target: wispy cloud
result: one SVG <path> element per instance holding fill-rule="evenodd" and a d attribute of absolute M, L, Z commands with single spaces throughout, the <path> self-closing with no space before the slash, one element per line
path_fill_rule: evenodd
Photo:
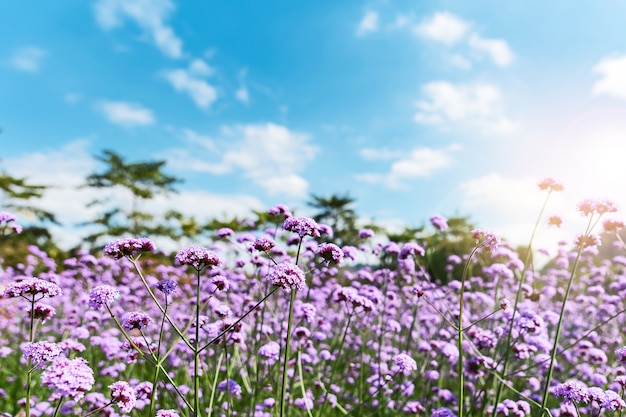
<path fill-rule="evenodd" d="M 356 30 L 356 35 L 361 37 L 374 32 L 378 31 L 379 27 L 379 16 L 377 12 L 373 11 L 367 11 L 362 18 L 359 23 Z"/>
<path fill-rule="evenodd" d="M 240 101 L 245 104 L 250 104 L 250 96 L 249 91 L 246 84 L 247 70 L 245 68 L 240 71 L 238 76 L 240 85 L 238 89 L 237 89 L 235 93 L 235 97 Z"/>
<path fill-rule="evenodd" d="M 418 110 L 414 118 L 417 123 L 435 125 L 445 127 L 451 126 L 458 127 L 472 128 L 485 135 L 496 134 L 509 134 L 516 130 L 516 124 L 503 114 L 503 104 L 502 93 L 496 86 L 484 83 L 464 84 L 455 84 L 445 81 L 437 81 L 425 84 L 422 88 L 424 98 L 416 103 Z"/>
<path fill-rule="evenodd" d="M 46 52 L 41 48 L 33 46 L 30 46 L 19 49 L 10 59 L 10 65 L 14 68 L 21 71 L 35 73 L 40 69 L 41 62 L 46 55 Z"/>
<path fill-rule="evenodd" d="M 415 32 L 419 35 L 430 40 L 442 43 L 449 46 L 455 44 L 460 41 L 466 36 L 470 29 L 470 23 L 448 12 L 437 12 L 432 16 L 424 20 L 414 28 Z"/>
<path fill-rule="evenodd" d="M 169 0 L 99 0 L 94 6 L 94 11 L 97 22 L 103 29 L 108 30 L 122 25 L 126 19 L 133 21 L 149 36 L 154 44 L 167 56 L 173 58 L 180 58 L 182 55 L 182 42 L 176 35 L 173 29 L 165 23 L 175 8 L 174 4 Z"/>
<path fill-rule="evenodd" d="M 487 54 L 494 63 L 499 66 L 504 67 L 512 63 L 514 59 L 514 55 L 507 42 L 501 39 L 491 39 L 483 38 L 476 34 L 472 34 L 469 39 L 468 43 L 470 47 L 477 51 Z"/>
<path fill-rule="evenodd" d="M 599 63 L 594 66 L 593 71 L 601 77 L 593 84 L 592 93 L 595 95 L 606 95 L 626 100 L 626 55 L 617 55 L 602 59 Z"/>
<path fill-rule="evenodd" d="M 372 184 L 380 184 L 391 189 L 405 189 L 410 181 L 415 179 L 428 177 L 439 171 L 444 169 L 452 165 L 454 161 L 452 153 L 459 149 L 456 145 L 441 149 L 436 149 L 425 147 L 418 147 L 408 152 L 392 151 L 385 149 L 378 150 L 380 157 L 375 157 L 376 149 L 363 149 L 360 153 L 365 159 L 394 160 L 390 167 L 389 171 L 385 173 L 366 173 L 356 175 L 356 179 L 365 182 Z"/>
<path fill-rule="evenodd" d="M 190 144 L 195 142 L 199 146 L 169 150 L 164 154 L 173 168 L 183 171 L 189 170 L 221 175 L 241 172 L 244 178 L 249 179 L 272 195 L 284 195 L 299 198 L 305 197 L 308 192 L 308 182 L 300 175 L 305 167 L 315 156 L 319 150 L 316 146 L 311 144 L 309 135 L 291 131 L 287 127 L 271 123 L 261 124 L 237 125 L 224 127 L 219 139 L 213 139 L 188 131 L 185 140 Z M 217 150 L 205 152 L 215 146 Z M 205 155 L 199 147 L 204 148 Z"/>
<path fill-rule="evenodd" d="M 217 100 L 218 96 L 216 88 L 209 84 L 205 79 L 213 74 L 213 70 L 203 60 L 197 59 L 191 62 L 187 69 L 175 69 L 163 71 L 163 76 L 172 86 L 177 91 L 182 92 L 188 95 L 199 108 L 208 108 L 211 104 Z"/>
<path fill-rule="evenodd" d="M 473 24 L 449 12 L 438 12 L 412 27 L 414 32 L 422 38 L 435 42 L 441 43 L 449 47 L 466 44 L 464 54 L 473 54 L 477 56 L 486 55 L 496 66 L 505 67 L 512 63 L 514 59 L 514 53 L 506 41 L 502 39 L 488 38 L 482 37 L 477 31 L 472 29 Z M 447 59 L 452 65 L 466 69 L 470 67 L 471 63 L 468 58 L 456 53 Z"/>
<path fill-rule="evenodd" d="M 98 109 L 106 118 L 109 122 L 125 127 L 142 126 L 154 124 L 155 118 L 151 110 L 144 107 L 138 104 L 119 101 L 111 101 L 103 100 L 96 105 Z"/>

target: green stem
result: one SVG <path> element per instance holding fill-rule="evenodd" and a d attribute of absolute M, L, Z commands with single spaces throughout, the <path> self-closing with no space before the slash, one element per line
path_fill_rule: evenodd
<path fill-rule="evenodd" d="M 459 313 L 457 330 L 458 338 L 458 349 L 459 353 L 458 366 L 458 375 L 459 379 L 458 386 L 458 400 L 459 410 L 458 417 L 463 417 L 464 401 L 464 385 L 463 336 L 464 329 L 463 328 L 463 311 L 464 303 L 465 283 L 470 264 L 474 255 L 480 247 L 480 245 L 474 248 L 465 264 L 461 279 L 461 284 L 459 302 Z"/>
<path fill-rule="evenodd" d="M 551 189 L 547 195 L 540 210 L 539 214 L 534 225 L 528 245 L 526 249 L 526 254 L 523 268 L 521 274 L 520 280 L 516 294 L 513 307 L 513 316 L 517 310 L 522 294 L 522 288 L 525 282 L 528 269 L 532 254 L 532 245 L 542 217 L 552 191 Z M 502 374 L 506 376 L 509 362 L 509 356 L 514 322 L 513 317 L 510 322 L 505 346 L 504 359 L 502 365 Z M 502 384 L 499 384 L 495 396 L 492 417 L 496 417 L 497 411 L 497 405 L 499 404 L 503 388 Z"/>
<path fill-rule="evenodd" d="M 199 348 L 200 326 L 200 270 L 197 270 L 196 300 L 195 315 L 195 338 L 193 346 L 194 358 L 194 403 L 195 417 L 200 417 L 201 415 L 199 407 L 199 392 L 200 388 L 199 361 L 200 353 Z"/>
<path fill-rule="evenodd" d="M 138 259 L 136 259 L 129 257 L 130 262 L 132 263 L 140 278 L 149 295 L 164 316 L 175 331 L 187 346 L 189 349 L 193 350 L 193 347 L 189 341 L 184 335 L 181 331 L 171 319 L 167 313 L 165 309 L 158 300 L 146 280 L 144 276 L 138 263 Z"/>
<path fill-rule="evenodd" d="M 27 368 L 29 371 L 27 372 L 26 393 L 26 400 L 25 407 L 26 417 L 30 417 L 31 411 L 30 407 L 31 393 L 32 375 L 31 364 L 31 360 L 29 357 L 27 364 Z M 30 300 L 31 305 L 30 316 L 29 343 L 33 343 L 34 339 L 34 324 L 34 312 L 35 296 L 34 294 Z"/>
<path fill-rule="evenodd" d="M 289 311 L 286 342 L 284 353 L 283 365 L 282 380 L 280 399 L 280 417 L 285 417 L 286 403 L 286 391 L 288 376 L 288 363 L 290 350 L 291 336 L 291 330 L 293 318 L 293 314 L 295 299 L 296 290 L 292 288 L 291 293 Z"/>
<path fill-rule="evenodd" d="M 152 389 L 149 409 L 150 415 L 154 415 L 155 411 L 155 407 L 157 386 L 158 380 L 159 368 L 155 366 L 155 370 L 152 383 Z M 164 315 L 161 320 L 156 352 L 157 363 L 161 363 L 160 359 L 161 345 L 163 337 L 165 319 Z M 166 294 L 165 305 L 165 312 L 167 312 L 168 306 L 167 296 Z"/>
<path fill-rule="evenodd" d="M 549 396 L 549 390 L 553 374 L 554 366 L 556 358 L 559 337 L 561 332 L 564 315 L 568 297 L 575 277 L 582 252 L 584 248 L 584 243 L 581 243 L 578 249 L 577 254 L 567 286 L 565 294 L 562 302 L 559 319 L 557 325 L 548 371 L 547 379 L 546 379 L 541 407 L 542 409 L 541 416 L 545 415 L 545 412 Z M 591 233 L 593 216 L 590 216 L 588 225 L 584 235 L 586 237 Z"/>
<path fill-rule="evenodd" d="M 281 287 L 275 286 L 271 291 L 251 308 L 243 315 L 232 324 L 225 329 L 215 337 L 199 350 L 199 353 L 206 349 L 216 341 L 220 339 L 222 336 L 228 332 L 245 318 L 260 305 L 275 292 Z"/>
<path fill-rule="evenodd" d="M 344 329 L 340 344 L 339 343 L 338 350 L 335 361 L 335 366 L 332 367 L 331 373 L 328 385 L 330 389 L 330 387 L 337 369 L 337 363 L 339 363 L 345 342 L 346 337 L 350 326 L 351 320 L 354 314 L 355 310 L 353 308 L 348 316 L 348 320 Z M 328 393 L 326 393 L 323 403 L 316 416 L 316 417 L 320 417 L 323 413 L 327 403 L 328 399 Z M 336 346 L 333 351 L 337 349 Z"/>
<path fill-rule="evenodd" d="M 301 352 L 302 351 L 298 350 L 297 355 L 297 361 L 298 371 L 300 382 L 302 395 L 305 402 L 306 411 L 308 416 L 309 417 L 313 417 L 313 416 L 309 407 L 306 401 L 307 397 L 306 396 L 306 392 L 304 382 L 301 357 Z"/>
<path fill-rule="evenodd" d="M 207 417 L 211 417 L 211 416 L 213 412 L 213 406 L 218 383 L 218 380 L 220 371 L 221 363 L 224 357 L 224 353 L 221 353 L 216 365 L 215 372 L 214 380 L 213 382 L 211 395 L 209 401 L 209 416 Z"/>

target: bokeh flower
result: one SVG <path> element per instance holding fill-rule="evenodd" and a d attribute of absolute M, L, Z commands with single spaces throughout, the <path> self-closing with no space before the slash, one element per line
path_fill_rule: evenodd
<path fill-rule="evenodd" d="M 176 263 L 180 265 L 190 265 L 198 271 L 200 271 L 207 267 L 219 266 L 224 262 L 215 254 L 206 248 L 196 246 L 192 246 L 181 250 L 176 254 L 175 259 Z"/>
<path fill-rule="evenodd" d="M 89 306 L 95 310 L 99 310 L 116 300 L 120 297 L 120 292 L 116 288 L 109 285 L 100 285 L 95 287 L 90 291 L 89 298 Z"/>
<path fill-rule="evenodd" d="M 129 238 L 116 240 L 106 245 L 104 249 L 105 254 L 115 259 L 119 259 L 123 257 L 133 257 L 136 255 L 146 252 L 152 252 L 156 251 L 156 246 L 150 239 L 143 237 L 145 238 Z"/>
<path fill-rule="evenodd" d="M 320 233 L 319 226 L 316 221 L 310 218 L 306 217 L 290 217 L 285 220 L 283 225 L 283 229 L 298 234 L 301 239 L 305 236 L 320 237 Z"/>
<path fill-rule="evenodd" d="M 282 262 L 272 268 L 267 276 L 268 279 L 271 284 L 279 287 L 286 291 L 295 290 L 303 290 L 306 286 L 304 272 L 296 265 L 289 262 Z"/>
<path fill-rule="evenodd" d="M 136 394 L 134 389 L 130 386 L 128 382 L 124 381 L 117 381 L 109 386 L 111 398 L 112 402 L 118 405 L 119 408 L 122 413 L 128 413 L 135 408 L 136 400 Z"/>

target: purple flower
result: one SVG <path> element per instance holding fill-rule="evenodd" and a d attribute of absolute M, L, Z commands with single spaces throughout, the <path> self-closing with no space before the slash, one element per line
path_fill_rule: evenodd
<path fill-rule="evenodd" d="M 127 238 L 125 239 L 118 239 L 106 245 L 104 249 L 105 254 L 115 259 L 119 259 L 123 257 L 133 257 L 144 252 L 152 252 L 156 251 L 156 246 L 149 238 Z"/>
<path fill-rule="evenodd" d="M 323 258 L 326 265 L 331 265 L 329 264 L 338 265 L 343 259 L 344 254 L 342 250 L 336 245 L 332 243 L 321 243 L 316 250 L 317 254 Z"/>
<path fill-rule="evenodd" d="M 42 341 L 42 342 L 25 343 L 22 347 L 22 351 L 26 359 L 31 361 L 34 366 L 40 369 L 44 369 L 46 362 L 51 362 L 62 353 L 62 349 L 55 343 Z"/>
<path fill-rule="evenodd" d="M 359 231 L 358 237 L 362 239 L 366 239 L 374 236 L 375 234 L 375 232 L 373 230 L 369 229 L 363 229 Z"/>
<path fill-rule="evenodd" d="M 17 219 L 13 214 L 6 212 L 0 212 L 0 226 L 5 226 L 0 229 L 0 230 L 4 229 L 4 227 L 8 226 L 14 232 L 18 234 L 22 232 L 22 226 L 21 226 L 17 224 L 8 224 L 17 221 Z"/>
<path fill-rule="evenodd" d="M 267 213 L 274 216 L 281 215 L 285 218 L 291 217 L 293 215 L 292 214 L 286 205 L 282 204 L 277 204 L 277 205 L 269 209 L 268 209 Z"/>
<path fill-rule="evenodd" d="M 626 403 L 617 392 L 610 390 L 604 391 L 604 399 L 600 403 L 600 407 L 613 411 L 620 410 L 626 407 Z"/>
<path fill-rule="evenodd" d="M 180 265 L 189 265 L 193 267 L 198 271 L 208 267 L 218 266 L 222 264 L 222 260 L 215 254 L 203 247 L 193 246 L 180 250 L 175 257 L 175 261 Z"/>
<path fill-rule="evenodd" d="M 8 223 L 16 221 L 17 219 L 13 214 L 8 212 L 3 211 L 1 212 L 0 213 L 0 223 Z"/>
<path fill-rule="evenodd" d="M 179 415 L 178 411 L 171 409 L 169 410 L 158 410 L 156 414 L 156 417 L 179 417 Z"/>
<path fill-rule="evenodd" d="M 584 248 L 589 247 L 599 246 L 601 244 L 601 240 L 600 236 L 592 234 L 588 235 L 578 235 L 576 238 L 575 242 L 575 246 Z"/>
<path fill-rule="evenodd" d="M 155 286 L 155 287 L 166 295 L 170 295 L 171 294 L 175 291 L 177 287 L 177 283 L 175 281 L 168 279 L 163 279 L 158 282 Z"/>
<path fill-rule="evenodd" d="M 394 364 L 398 369 L 398 372 L 402 373 L 405 375 L 409 375 L 413 371 L 417 370 L 417 364 L 415 360 L 408 355 L 402 353 L 397 355 L 393 358 Z"/>
<path fill-rule="evenodd" d="M 305 274 L 298 266 L 289 262 L 282 262 L 271 269 L 267 277 L 270 283 L 287 291 L 294 290 L 301 290 L 305 288 Z"/>
<path fill-rule="evenodd" d="M 41 303 L 37 303 L 32 309 L 28 309 L 28 314 L 33 316 L 37 320 L 41 320 L 42 323 L 44 323 L 48 320 L 55 315 L 56 311 L 55 308 L 47 304 Z"/>
<path fill-rule="evenodd" d="M 228 290 L 230 286 L 228 278 L 222 275 L 218 275 L 211 278 L 211 283 L 212 283 L 216 286 L 217 290 L 223 291 L 227 291 Z"/>
<path fill-rule="evenodd" d="M 254 241 L 253 246 L 255 250 L 268 252 L 269 251 L 276 245 L 274 241 L 272 239 L 265 237 L 259 237 Z"/>
<path fill-rule="evenodd" d="M 492 232 L 479 229 L 475 229 L 471 232 L 473 238 L 477 240 L 479 245 L 483 247 L 488 251 L 492 251 L 496 249 L 500 244 L 500 238 Z"/>
<path fill-rule="evenodd" d="M 445 407 L 442 407 L 437 409 L 432 412 L 431 417 L 456 417 L 456 416 L 450 409 Z"/>
<path fill-rule="evenodd" d="M 217 232 L 217 236 L 221 238 L 226 238 L 234 235 L 234 231 L 232 229 L 225 227 L 224 228 L 220 228 Z"/>
<path fill-rule="evenodd" d="M 41 381 L 42 385 L 55 390 L 49 399 L 51 401 L 55 401 L 64 397 L 68 397 L 74 401 L 78 401 L 83 397 L 85 392 L 89 391 L 95 383 L 93 371 L 88 364 L 83 358 L 69 359 L 63 356 L 59 356 L 53 362 L 41 375 Z"/>
<path fill-rule="evenodd" d="M 448 229 L 448 225 L 447 220 L 446 218 L 438 214 L 431 216 L 430 221 L 431 225 L 440 231 L 444 231 L 444 230 Z"/>
<path fill-rule="evenodd" d="M 408 401 L 404 407 L 403 412 L 407 414 L 418 415 L 423 412 L 426 410 L 425 409 L 422 405 L 422 404 L 417 401 Z"/>
<path fill-rule="evenodd" d="M 425 256 L 425 250 L 420 246 L 415 243 L 411 242 L 406 242 L 403 246 L 399 253 L 398 258 L 402 260 L 402 259 L 406 259 L 411 255 L 415 257 L 418 256 Z"/>
<path fill-rule="evenodd" d="M 218 390 L 224 392 L 228 389 L 229 393 L 234 395 L 236 396 L 240 396 L 242 392 L 242 389 L 239 384 L 235 381 L 231 379 L 229 379 L 220 382 L 217 387 Z"/>
<path fill-rule="evenodd" d="M 105 306 L 111 303 L 120 297 L 120 292 L 115 288 L 111 286 L 107 285 L 101 285 L 95 287 L 90 291 L 89 298 L 89 306 L 96 310 L 100 310 Z"/>
<path fill-rule="evenodd" d="M 298 234 L 301 239 L 305 236 L 320 237 L 319 226 L 316 221 L 310 218 L 306 217 L 290 217 L 285 220 L 283 225 L 283 229 L 289 231 L 293 232 Z"/>
<path fill-rule="evenodd" d="M 142 329 L 147 326 L 153 323 L 152 319 L 144 313 L 136 311 L 134 312 L 130 312 L 126 315 L 122 321 L 122 326 L 125 330 L 129 331 L 135 329 Z"/>
<path fill-rule="evenodd" d="M 562 184 L 558 181 L 552 178 L 546 178 L 544 179 L 538 183 L 540 190 L 558 191 L 562 191 L 564 188 Z"/>
<path fill-rule="evenodd" d="M 598 214 L 601 215 L 605 213 L 614 212 L 618 211 L 617 205 L 613 201 L 606 199 L 598 199 L 586 198 L 578 203 L 577 208 L 581 213 L 582 215 L 586 216 L 594 214 Z"/>
<path fill-rule="evenodd" d="M 346 258 L 355 261 L 357 257 L 359 252 L 357 248 L 353 246 L 347 245 L 342 247 L 343 254 L 345 259 Z"/>
<path fill-rule="evenodd" d="M 373 311 L 375 307 L 373 302 L 369 299 L 359 294 L 355 288 L 351 287 L 340 287 L 336 292 L 337 299 L 340 301 L 345 301 L 352 306 L 355 310 L 359 307 L 362 307 L 364 311 L 369 312 Z"/>
<path fill-rule="evenodd" d="M 125 381 L 117 381 L 110 385 L 109 387 L 111 395 L 111 399 L 113 403 L 117 404 L 119 408 L 122 413 L 129 413 L 135 407 L 136 399 L 136 394 L 133 388 Z"/>
<path fill-rule="evenodd" d="M 564 401 L 570 403 L 580 403 L 578 402 L 588 403 L 590 399 L 589 392 L 586 386 L 580 382 L 575 380 L 570 380 L 558 385 L 554 389 L 554 394 L 555 396 L 564 398 Z"/>
<path fill-rule="evenodd" d="M 626 345 L 615 350 L 615 353 L 619 362 L 626 363 Z"/>
<path fill-rule="evenodd" d="M 333 230 L 329 225 L 325 224 L 319 224 L 319 230 L 322 235 L 325 235 L 331 238 L 334 236 Z"/>
<path fill-rule="evenodd" d="M 274 361 L 279 359 L 280 349 L 280 345 L 276 342 L 272 341 L 260 347 L 258 351 L 259 356 Z"/>
<path fill-rule="evenodd" d="M 8 284 L 2 295 L 9 298 L 40 295 L 43 297 L 53 297 L 62 295 L 62 291 L 59 286 L 51 282 L 37 278 L 26 278 L 22 280 L 13 282 Z"/>

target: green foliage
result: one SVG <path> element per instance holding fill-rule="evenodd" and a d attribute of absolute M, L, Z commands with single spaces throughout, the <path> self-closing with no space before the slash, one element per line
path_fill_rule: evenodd
<path fill-rule="evenodd" d="M 57 224 L 54 214 L 50 212 L 23 202 L 34 199 L 38 199 L 42 197 L 45 190 L 50 187 L 43 185 L 39 185 L 29 184 L 25 178 L 14 177 L 4 172 L 0 173 L 0 192 L 3 200 L 2 207 L 8 210 L 29 217 L 33 217 L 40 221 L 49 221 Z"/>
<path fill-rule="evenodd" d="M 334 234 L 333 241 L 339 245 L 358 245 L 358 230 L 356 226 L 357 215 L 352 206 L 356 200 L 347 194 L 342 196 L 334 194 L 328 197 L 324 197 L 312 194 L 311 199 L 307 204 L 311 207 L 319 210 L 313 217 L 317 222 L 329 225 L 333 230 Z"/>
<path fill-rule="evenodd" d="M 193 232 L 191 225 L 180 213 L 169 212 L 164 219 L 170 222 L 159 221 L 153 214 L 138 210 L 141 201 L 149 200 L 160 194 L 166 194 L 177 191 L 174 186 L 182 180 L 164 173 L 165 161 L 152 161 L 126 162 L 120 155 L 113 151 L 105 150 L 101 156 L 95 158 L 105 164 L 105 171 L 89 175 L 84 186 L 99 189 L 107 189 L 112 190 L 120 188 L 130 193 L 132 198 L 132 207 L 128 209 L 116 206 L 107 199 L 98 199 L 89 204 L 109 207 L 99 217 L 86 224 L 98 226 L 100 230 L 89 235 L 85 239 L 92 247 L 97 245 L 101 238 L 107 236 L 116 237 L 125 235 L 138 236 L 167 236 L 173 238 L 180 238 L 182 232 Z M 172 224 L 173 220 L 179 224 Z M 186 225 L 184 230 L 182 224 Z"/>

